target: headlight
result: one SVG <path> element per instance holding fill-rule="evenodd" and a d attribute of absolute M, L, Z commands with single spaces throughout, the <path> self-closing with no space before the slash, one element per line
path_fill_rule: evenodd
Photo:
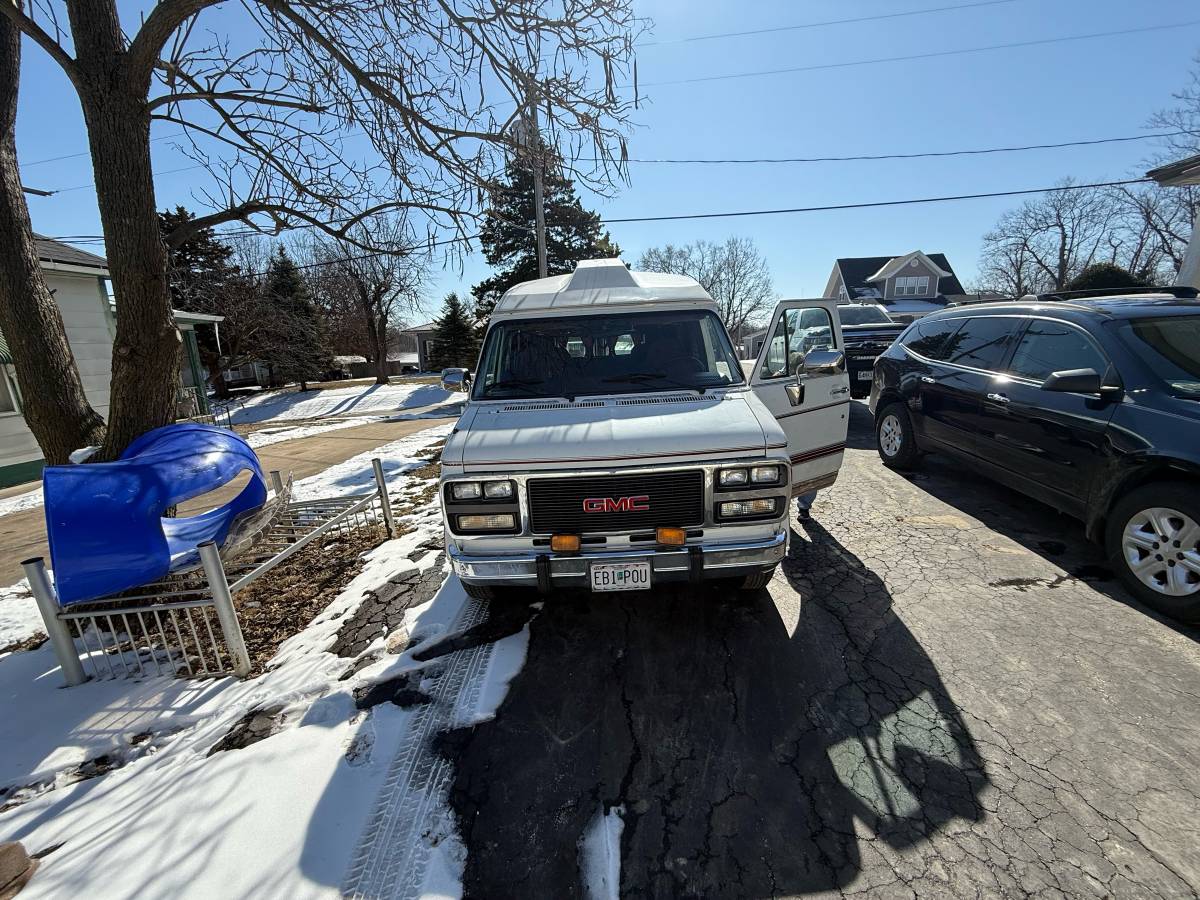
<path fill-rule="evenodd" d="M 452 484 L 452 495 L 455 500 L 468 500 L 480 498 L 482 493 L 480 484 L 477 482 L 461 482 Z"/>
<path fill-rule="evenodd" d="M 753 467 L 750 471 L 750 479 L 753 484 L 776 484 L 780 482 L 781 478 L 781 467 L 772 465 L 770 466 L 759 466 Z"/>
<path fill-rule="evenodd" d="M 720 518 L 732 518 L 770 515 L 777 511 L 778 498 L 762 498 L 741 501 L 721 502 L 718 507 Z"/>
<path fill-rule="evenodd" d="M 490 514 L 488 515 L 461 515 L 457 517 L 458 531 L 511 530 L 515 528 L 515 518 L 513 514 Z"/>
<path fill-rule="evenodd" d="M 722 469 L 718 474 L 718 482 L 721 487 L 736 487 L 746 485 L 749 478 L 748 469 L 736 468 L 734 469 Z"/>
<path fill-rule="evenodd" d="M 495 481 L 493 482 L 485 482 L 483 485 L 484 496 L 488 499 L 505 499 L 513 497 L 513 486 L 511 481 Z"/>

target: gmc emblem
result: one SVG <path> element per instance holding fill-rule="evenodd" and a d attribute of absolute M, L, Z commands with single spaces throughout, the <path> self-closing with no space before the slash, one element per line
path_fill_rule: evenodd
<path fill-rule="evenodd" d="M 587 513 L 650 511 L 649 495 L 638 495 L 634 496 L 615 498 L 584 498 L 583 503 L 583 511 Z"/>

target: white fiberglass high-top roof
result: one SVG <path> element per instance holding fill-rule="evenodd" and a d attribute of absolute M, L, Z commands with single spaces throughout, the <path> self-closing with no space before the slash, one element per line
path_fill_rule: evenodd
<path fill-rule="evenodd" d="M 494 313 L 499 315 L 545 311 L 582 310 L 590 307 L 638 305 L 673 301 L 716 307 L 715 301 L 694 279 L 681 275 L 630 271 L 619 258 L 580 261 L 573 273 L 521 283 L 508 290 L 497 303 Z"/>

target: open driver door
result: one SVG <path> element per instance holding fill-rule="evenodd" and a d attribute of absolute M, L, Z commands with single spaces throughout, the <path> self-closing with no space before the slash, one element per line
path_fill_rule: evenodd
<path fill-rule="evenodd" d="M 768 334 L 749 378 L 752 388 L 786 433 L 791 464 L 792 495 L 804 494 L 833 484 L 840 468 L 847 439 L 850 390 L 835 299 L 783 300 L 775 309 Z"/>

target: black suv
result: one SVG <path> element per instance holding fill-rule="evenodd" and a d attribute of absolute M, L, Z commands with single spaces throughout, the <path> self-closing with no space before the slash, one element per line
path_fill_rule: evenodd
<path fill-rule="evenodd" d="M 878 451 L 885 464 L 899 468 L 915 465 L 922 450 L 942 451 L 967 461 L 994 479 L 1085 521 L 1088 537 L 1103 542 L 1114 567 L 1131 590 L 1148 605 L 1181 621 L 1200 622 L 1200 303 L 1193 288 L 1169 288 L 1152 293 L 1086 297 L 1059 295 L 949 309 L 924 317 L 909 326 L 875 364 L 870 403 L 875 416 Z"/>

